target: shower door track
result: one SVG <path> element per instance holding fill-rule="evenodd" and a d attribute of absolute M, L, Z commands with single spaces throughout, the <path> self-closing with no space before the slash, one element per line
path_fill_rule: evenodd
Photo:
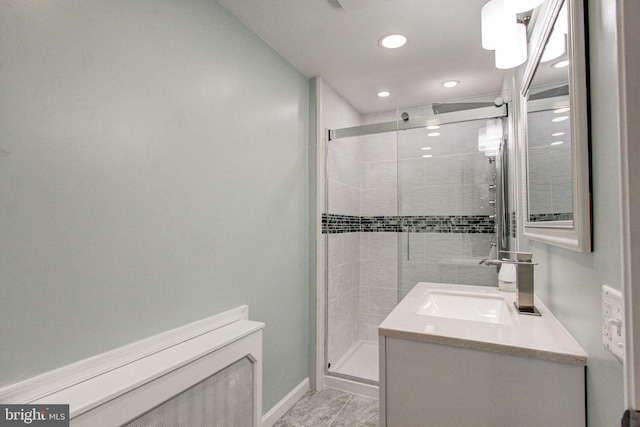
<path fill-rule="evenodd" d="M 328 132 L 328 141 L 332 140 L 366 135 L 427 127 L 432 126 L 449 124 L 477 120 L 507 117 L 507 104 L 497 107 L 485 107 L 446 113 L 423 116 L 411 117 L 407 114 L 407 120 L 402 119 L 386 122 L 336 129 L 330 129 Z"/>

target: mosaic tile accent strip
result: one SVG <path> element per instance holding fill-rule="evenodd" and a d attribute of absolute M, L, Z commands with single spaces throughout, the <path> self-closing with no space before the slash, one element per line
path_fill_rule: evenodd
<path fill-rule="evenodd" d="M 509 229 L 509 233 L 510 237 L 515 238 L 517 237 L 517 217 L 515 212 L 510 212 L 509 217 L 510 215 L 510 220 L 509 224 L 510 228 Z"/>
<path fill-rule="evenodd" d="M 329 214 L 322 214 L 322 233 L 327 234 L 357 232 L 402 232 L 425 233 L 477 233 L 490 234 L 495 232 L 495 220 L 488 215 L 464 216 L 368 216 L 364 217 Z"/>
<path fill-rule="evenodd" d="M 557 221 L 562 221 L 573 220 L 573 213 L 548 213 L 544 214 L 529 214 L 529 221 L 532 222 Z"/>
<path fill-rule="evenodd" d="M 361 217 L 357 216 L 326 214 L 323 213 L 322 218 L 322 233 L 325 234 L 345 233 L 352 232 L 359 232 L 360 230 Z"/>

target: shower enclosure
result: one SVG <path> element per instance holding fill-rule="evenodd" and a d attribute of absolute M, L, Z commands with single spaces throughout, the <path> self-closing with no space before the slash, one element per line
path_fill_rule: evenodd
<path fill-rule="evenodd" d="M 478 265 L 481 258 L 494 257 L 497 249 L 506 249 L 507 243 L 498 236 L 507 232 L 495 218 L 506 218 L 500 170 L 501 155 L 489 157 L 478 150 L 478 133 L 490 120 L 503 122 L 507 107 L 484 103 L 479 106 L 475 104 L 444 104 L 421 108 L 404 109 L 376 117 L 377 122 L 355 127 L 329 130 L 325 156 L 325 204 L 322 217 L 322 230 L 325 247 L 325 312 L 324 363 L 326 376 L 375 385 L 378 380 L 378 325 L 415 284 L 422 281 L 497 286 L 497 270 Z"/>

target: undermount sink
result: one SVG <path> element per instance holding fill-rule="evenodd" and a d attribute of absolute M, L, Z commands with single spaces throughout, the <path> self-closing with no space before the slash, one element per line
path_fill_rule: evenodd
<path fill-rule="evenodd" d="M 501 297 L 497 295 L 489 295 L 480 293 L 439 290 L 431 290 L 427 295 L 417 309 L 416 313 L 420 315 L 431 316 L 506 325 L 515 325 L 514 317 L 510 310 L 509 304 Z"/>

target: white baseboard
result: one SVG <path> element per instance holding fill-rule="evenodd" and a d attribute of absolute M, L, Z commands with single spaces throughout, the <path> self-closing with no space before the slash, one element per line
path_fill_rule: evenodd
<path fill-rule="evenodd" d="M 310 382 L 308 378 L 305 378 L 302 382 L 293 389 L 270 410 L 262 417 L 262 427 L 272 427 L 295 403 L 306 393 L 310 390 Z"/>
<path fill-rule="evenodd" d="M 324 383 L 325 387 L 336 389 L 350 393 L 372 398 L 377 399 L 379 398 L 379 387 L 375 385 L 366 384 L 341 378 L 324 375 Z"/>

